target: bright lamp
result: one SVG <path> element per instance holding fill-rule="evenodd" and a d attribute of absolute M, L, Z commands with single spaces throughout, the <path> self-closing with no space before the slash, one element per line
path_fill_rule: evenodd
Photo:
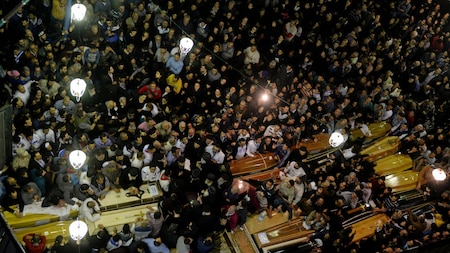
<path fill-rule="evenodd" d="M 83 167 L 85 160 L 86 162 L 86 155 L 83 151 L 79 150 L 74 150 L 70 152 L 69 157 L 70 164 L 74 167 L 73 168 L 77 170 L 81 168 L 82 165 Z"/>
<path fill-rule="evenodd" d="M 181 39 L 179 45 L 181 54 L 183 55 L 187 55 L 191 50 L 192 49 L 194 44 L 193 40 L 187 37 L 185 37 Z"/>
<path fill-rule="evenodd" d="M 84 221 L 76 220 L 69 225 L 69 231 L 71 238 L 79 244 L 80 240 L 84 238 L 88 231 L 88 227 L 86 223 Z"/>
<path fill-rule="evenodd" d="M 85 5 L 79 3 L 75 3 L 77 4 L 72 5 L 71 10 L 71 19 L 74 21 L 80 21 L 84 19 L 86 12 L 87 9 Z"/>
<path fill-rule="evenodd" d="M 70 89 L 72 96 L 74 96 L 76 98 L 77 102 L 79 102 L 81 97 L 82 97 L 86 89 L 87 84 L 86 83 L 83 79 L 77 78 L 76 78 L 72 80 L 70 84 Z"/>
<path fill-rule="evenodd" d="M 337 132 L 333 132 L 330 137 L 329 140 L 329 144 L 333 147 L 337 147 L 343 143 L 344 141 L 344 137 L 341 133 Z"/>
<path fill-rule="evenodd" d="M 432 174 L 435 180 L 438 181 L 444 181 L 446 178 L 446 172 L 441 168 L 435 168 L 432 170 Z"/>

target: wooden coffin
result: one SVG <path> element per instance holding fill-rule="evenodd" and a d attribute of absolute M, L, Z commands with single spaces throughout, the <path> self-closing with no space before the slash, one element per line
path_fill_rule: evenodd
<path fill-rule="evenodd" d="M 288 214 L 287 212 L 281 213 L 276 213 L 274 212 L 271 218 L 265 216 L 264 219 L 260 220 L 258 214 L 255 214 L 247 218 L 246 226 L 250 234 L 255 234 L 270 229 L 275 226 L 278 226 L 284 224 L 288 222 Z M 294 216 L 293 221 L 295 218 Z"/>
<path fill-rule="evenodd" d="M 289 241 L 300 238 L 305 237 L 315 232 L 314 230 L 306 230 L 302 225 L 303 219 L 296 219 L 298 220 L 293 220 L 289 223 L 284 223 L 253 235 L 254 241 L 255 239 L 256 245 L 260 248 L 262 248 Z"/>
<path fill-rule="evenodd" d="M 101 210 L 103 211 L 116 210 L 121 208 L 130 207 L 138 205 L 148 204 L 158 202 L 162 198 L 163 194 L 162 190 L 158 183 L 151 183 L 149 184 L 145 184 L 141 185 L 140 189 L 142 192 L 142 196 L 129 196 L 129 190 L 120 189 L 119 193 L 113 190 L 108 192 L 104 199 L 99 200 Z"/>
<path fill-rule="evenodd" d="M 408 171 L 404 171 L 389 175 L 385 177 L 385 183 L 386 187 L 390 187 L 392 188 L 394 192 L 402 192 L 412 190 L 416 188 L 419 175 L 418 176 L 419 173 L 415 171 L 409 170 Z"/>
<path fill-rule="evenodd" d="M 234 178 L 232 182 L 232 186 L 237 186 L 238 188 L 238 193 L 239 195 L 250 192 L 249 191 L 251 187 L 252 188 L 254 189 L 254 186 L 253 186 L 247 182 L 242 180 L 239 178 Z"/>
<path fill-rule="evenodd" d="M 234 176 L 258 172 L 266 170 L 271 168 L 275 166 L 278 162 L 278 161 L 274 159 L 274 155 L 272 151 L 264 154 L 257 153 L 252 157 L 247 156 L 238 160 L 232 161 L 230 164 L 230 170 Z"/>
<path fill-rule="evenodd" d="M 368 127 L 372 135 L 370 137 L 366 137 L 364 141 L 366 143 L 368 143 L 374 140 L 386 135 L 391 129 L 392 127 L 389 122 L 383 121 L 379 122 L 368 125 Z M 365 136 L 364 135 L 360 129 L 356 128 L 357 129 L 353 129 L 350 133 L 350 140 L 353 141 L 357 139 L 357 138 L 361 138 Z"/>
<path fill-rule="evenodd" d="M 22 217 L 18 219 L 14 214 L 7 212 L 3 212 L 6 220 L 12 229 L 24 228 L 37 226 L 50 223 L 55 222 L 66 219 L 70 217 L 71 218 L 78 216 L 78 211 L 69 209 L 64 210 L 63 214 L 59 215 L 53 214 L 42 214 L 44 213 L 39 214 L 27 213 Z M 27 209 L 27 207 L 24 208 Z"/>
<path fill-rule="evenodd" d="M 375 161 L 395 153 L 398 151 L 401 143 L 399 138 L 396 136 L 389 136 L 381 139 L 375 142 L 371 145 L 360 152 L 361 155 L 368 155 L 363 159 L 370 161 Z"/>
<path fill-rule="evenodd" d="M 376 173 L 381 176 L 385 175 L 394 174 L 412 168 L 413 164 L 413 162 L 409 155 L 398 154 L 394 154 L 380 159 L 376 161 L 376 165 L 374 168 Z"/>
<path fill-rule="evenodd" d="M 240 179 L 245 180 L 254 180 L 263 182 L 269 179 L 273 179 L 275 181 L 279 181 L 280 179 L 280 174 L 278 174 L 284 170 L 280 168 L 275 168 L 269 170 L 257 173 L 241 176 Z"/>
<path fill-rule="evenodd" d="M 374 235 L 376 230 L 377 222 L 380 223 L 384 224 L 388 222 L 389 221 L 389 217 L 387 215 L 383 214 L 378 214 L 373 216 L 372 216 L 355 223 L 351 225 L 353 229 L 354 230 L 351 230 L 356 232 L 352 242 L 357 242 L 361 240 L 362 239 L 367 238 Z"/>
<path fill-rule="evenodd" d="M 315 154 L 320 152 L 326 150 L 331 147 L 329 143 L 329 140 L 330 134 L 326 133 L 319 133 L 321 134 L 314 135 L 314 139 L 303 140 L 297 144 L 295 148 L 299 148 L 303 146 L 306 147 L 309 154 Z"/>

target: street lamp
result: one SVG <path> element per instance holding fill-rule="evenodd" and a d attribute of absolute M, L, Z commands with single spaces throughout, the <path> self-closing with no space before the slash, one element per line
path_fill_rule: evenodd
<path fill-rule="evenodd" d="M 435 168 L 432 170 L 432 174 L 435 180 L 438 181 L 443 181 L 445 180 L 447 176 L 445 171 L 441 168 Z"/>
<path fill-rule="evenodd" d="M 263 101 L 267 101 L 269 97 L 267 93 L 264 93 L 261 97 L 261 98 Z"/>
<path fill-rule="evenodd" d="M 77 244 L 78 245 L 80 244 L 80 240 L 84 238 L 88 231 L 88 227 L 86 223 L 84 221 L 76 220 L 69 225 L 69 232 L 71 237 Z"/>
<path fill-rule="evenodd" d="M 185 37 L 181 39 L 179 44 L 180 50 L 181 55 L 186 55 L 190 52 L 193 47 L 194 43 L 193 40 L 187 37 Z"/>
<path fill-rule="evenodd" d="M 86 12 L 87 9 L 85 5 L 79 3 L 75 3 L 77 4 L 72 5 L 71 10 L 71 20 L 74 21 L 80 21 L 84 19 Z"/>
<path fill-rule="evenodd" d="M 83 151 L 79 150 L 74 150 L 70 152 L 69 157 L 70 164 L 74 167 L 73 168 L 77 170 L 81 168 L 82 165 L 83 167 L 85 160 L 86 162 L 86 155 Z"/>
<path fill-rule="evenodd" d="M 333 148 L 337 147 L 343 143 L 344 141 L 344 136 L 339 132 L 333 132 L 330 137 L 329 139 L 329 143 Z"/>
<path fill-rule="evenodd" d="M 86 89 L 87 84 L 86 83 L 83 79 L 77 78 L 76 78 L 72 80 L 70 84 L 70 89 L 72 96 L 74 96 L 76 98 L 77 102 L 79 102 L 81 97 L 82 97 Z"/>

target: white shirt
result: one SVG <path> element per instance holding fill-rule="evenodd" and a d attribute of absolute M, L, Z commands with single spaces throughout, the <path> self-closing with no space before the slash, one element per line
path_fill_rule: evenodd
<path fill-rule="evenodd" d="M 217 152 L 212 156 L 212 159 L 216 161 L 217 164 L 223 164 L 225 158 L 225 154 L 221 151 Z"/>
<path fill-rule="evenodd" d="M 247 146 L 245 145 L 243 146 L 239 146 L 237 149 L 236 155 L 235 159 L 239 159 L 244 157 L 246 154 Z"/>
<path fill-rule="evenodd" d="M 159 167 L 156 167 L 156 170 L 153 172 L 150 171 L 150 166 L 146 166 L 142 168 L 141 172 L 141 176 L 143 181 L 156 182 L 160 177 L 161 171 Z"/>
<path fill-rule="evenodd" d="M 42 142 L 41 144 L 45 142 L 50 142 L 55 143 L 56 141 L 55 133 L 51 128 L 46 135 L 43 129 L 38 129 L 35 133 L 37 134 Z"/>
<path fill-rule="evenodd" d="M 306 174 L 303 168 L 301 167 L 296 168 L 297 164 L 298 166 L 297 162 L 293 161 L 291 163 L 290 161 L 284 170 L 284 171 L 288 177 L 292 177 L 293 178 L 298 177 L 302 177 L 306 175 Z"/>
<path fill-rule="evenodd" d="M 80 208 L 78 218 L 88 220 L 86 221 L 94 222 L 100 219 L 101 218 L 99 213 L 95 213 L 94 215 L 94 209 L 96 212 L 100 211 L 100 207 L 99 207 L 98 203 L 91 198 L 86 198 L 88 199 L 84 200 Z M 89 201 L 93 201 L 95 204 L 96 205 L 92 208 L 89 208 L 87 205 Z"/>
<path fill-rule="evenodd" d="M 253 157 L 254 155 L 257 151 L 258 150 L 261 143 L 256 143 L 256 141 L 254 140 L 249 140 L 248 144 L 247 145 L 247 151 L 246 151 L 248 156 Z"/>

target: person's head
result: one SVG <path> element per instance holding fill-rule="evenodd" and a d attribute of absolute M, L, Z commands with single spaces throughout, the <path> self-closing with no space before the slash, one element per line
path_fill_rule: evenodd
<path fill-rule="evenodd" d="M 18 192 L 14 189 L 12 189 L 9 194 L 10 198 L 13 199 L 17 199 L 18 195 Z"/>
<path fill-rule="evenodd" d="M 265 184 L 267 190 L 268 189 L 269 189 L 273 187 L 274 183 L 273 179 L 268 179 L 270 180 L 267 180 Z"/>
<path fill-rule="evenodd" d="M 162 240 L 161 237 L 157 237 L 156 239 L 155 237 L 154 244 L 156 246 L 160 246 L 162 244 Z"/>
<path fill-rule="evenodd" d="M 58 235 L 55 239 L 55 245 L 62 245 L 64 241 L 64 237 L 62 235 Z"/>
<path fill-rule="evenodd" d="M 163 214 L 159 211 L 156 211 L 153 216 L 155 220 L 156 219 L 160 219 L 162 215 Z"/>
<path fill-rule="evenodd" d="M 105 179 L 105 178 L 104 174 L 100 173 L 99 173 L 95 176 L 95 180 L 98 184 L 102 185 L 104 183 Z"/>
<path fill-rule="evenodd" d="M 33 187 L 30 185 L 28 184 L 23 187 L 24 192 L 29 193 L 34 193 L 35 191 Z"/>
<path fill-rule="evenodd" d="M 136 248 L 139 253 L 145 252 L 144 251 L 146 247 L 146 243 L 142 241 L 138 240 L 140 241 L 137 241 Z"/>
<path fill-rule="evenodd" d="M 42 241 L 41 237 L 39 235 L 35 234 L 30 241 L 31 242 L 33 246 L 39 246 L 39 245 Z"/>

